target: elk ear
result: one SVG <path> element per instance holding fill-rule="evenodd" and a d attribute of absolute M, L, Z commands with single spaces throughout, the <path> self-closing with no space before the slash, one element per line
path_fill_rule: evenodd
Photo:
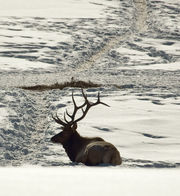
<path fill-rule="evenodd" d="M 77 123 L 74 123 L 72 126 L 72 130 L 75 131 L 76 131 L 77 127 Z"/>

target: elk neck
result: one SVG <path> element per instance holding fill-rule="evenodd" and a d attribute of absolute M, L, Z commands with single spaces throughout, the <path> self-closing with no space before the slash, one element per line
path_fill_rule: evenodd
<path fill-rule="evenodd" d="M 64 148 L 67 154 L 71 161 L 75 162 L 75 159 L 78 153 L 82 148 L 84 144 L 84 138 L 81 136 L 80 135 L 76 130 L 70 137 L 67 142 L 63 144 L 63 148 Z"/>

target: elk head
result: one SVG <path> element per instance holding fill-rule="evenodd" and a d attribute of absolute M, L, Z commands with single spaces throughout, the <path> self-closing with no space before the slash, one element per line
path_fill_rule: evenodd
<path fill-rule="evenodd" d="M 51 141 L 54 143 L 59 143 L 63 145 L 64 144 L 68 141 L 71 136 L 71 134 L 72 136 L 74 132 L 75 133 L 77 128 L 77 124 L 73 124 L 72 126 L 64 126 L 62 127 L 62 131 L 56 135 L 51 138 Z"/>
<path fill-rule="evenodd" d="M 91 107 L 96 106 L 94 105 L 102 104 L 109 107 L 110 106 L 100 101 L 100 93 L 98 93 L 98 97 L 96 102 L 94 103 L 90 102 L 82 89 L 82 94 L 84 98 L 84 102 L 82 105 L 78 106 L 77 105 L 74 98 L 73 91 L 72 94 L 72 99 L 74 107 L 74 110 L 72 114 L 69 114 L 67 110 L 66 111 L 64 114 L 64 121 L 59 118 L 57 114 L 56 113 L 56 117 L 52 116 L 55 121 L 59 124 L 62 125 L 62 131 L 56 135 L 51 138 L 51 141 L 55 143 L 60 143 L 63 145 L 68 142 L 68 141 L 73 134 L 77 134 L 77 130 L 76 132 L 77 126 L 77 122 L 78 122 L 84 118 Z M 79 110 L 83 111 L 82 112 L 82 114 L 79 118 L 75 119 L 76 115 Z M 70 121 L 68 121 L 66 115 L 69 117 Z"/>

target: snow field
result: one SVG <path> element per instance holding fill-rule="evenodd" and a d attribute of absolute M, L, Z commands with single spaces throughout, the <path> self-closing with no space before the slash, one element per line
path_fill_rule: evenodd
<path fill-rule="evenodd" d="M 147 96 L 139 97 L 131 94 L 126 91 L 105 88 L 101 90 L 101 99 L 112 107 L 107 107 L 99 105 L 91 109 L 88 113 L 87 117 L 78 124 L 78 130 L 81 135 L 86 136 L 99 136 L 112 143 L 117 147 L 123 158 L 123 165 L 120 167 L 151 167 L 160 168 L 179 167 L 179 125 L 178 116 L 180 115 L 179 110 L 178 99 L 172 98 L 163 99 L 159 97 Z M 22 165 L 26 164 L 50 166 L 57 165 L 62 166 L 71 164 L 61 145 L 52 144 L 49 139 L 60 131 L 60 126 L 54 122 L 51 116 L 57 112 L 61 118 L 66 109 L 71 113 L 73 109 L 71 97 L 71 89 L 67 89 L 62 91 L 56 90 L 38 93 L 25 91 L 21 90 L 9 93 L 2 94 L 4 98 L 1 98 L 2 105 L 1 109 L 5 110 L 7 104 L 9 111 L 8 115 L 3 117 L 5 122 L 1 124 L 1 149 L 3 153 L 1 155 L 1 165 Z M 88 89 L 87 93 L 90 100 L 95 102 L 97 95 L 98 89 Z M 74 94 L 77 104 L 81 104 L 83 100 L 80 90 L 77 89 Z"/>
<path fill-rule="evenodd" d="M 26 168 L 1 168 L 0 170 L 1 174 L 0 178 L 1 190 L 4 196 L 9 196 L 13 194 L 17 194 L 20 196 L 45 195 L 61 195 L 66 196 L 79 195 L 88 195 L 86 196 L 103 194 L 103 195 L 107 196 L 111 194 L 115 195 L 125 195 L 129 196 L 134 195 L 145 195 L 149 196 L 153 195 L 155 196 L 162 195 L 171 196 L 173 193 L 173 196 L 177 196 L 180 194 L 179 187 L 179 182 L 180 171 L 176 169 L 172 170 L 165 169 L 165 170 L 149 169 L 128 169 L 106 168 L 72 168 L 68 167 L 58 168 L 36 168 L 28 167 Z"/>
<path fill-rule="evenodd" d="M 50 0 L 52 1 L 44 0 L 32 0 L 30 4 L 30 2 L 26 2 L 23 0 L 19 0 L 13 1 L 9 0 L 5 1 L 1 0 L 0 16 L 10 16 L 8 15 L 19 17 L 33 17 L 35 16 L 39 17 L 60 18 L 96 18 L 105 17 L 108 15 L 104 11 L 107 7 L 111 6 L 112 7 L 117 7 L 119 3 L 117 0 L 110 2 L 112 1 L 102 0 L 94 0 L 90 1 L 82 0 L 77 1 L 73 0 Z"/>

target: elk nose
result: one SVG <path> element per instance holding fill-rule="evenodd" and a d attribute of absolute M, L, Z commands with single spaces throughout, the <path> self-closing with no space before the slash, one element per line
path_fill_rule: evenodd
<path fill-rule="evenodd" d="M 51 140 L 51 142 L 55 143 L 56 141 L 55 142 L 55 137 L 52 137 Z"/>

